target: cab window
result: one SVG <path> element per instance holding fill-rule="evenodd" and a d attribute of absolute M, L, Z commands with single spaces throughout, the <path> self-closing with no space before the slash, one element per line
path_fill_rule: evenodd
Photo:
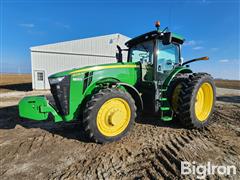
<path fill-rule="evenodd" d="M 173 69 L 175 64 L 179 63 L 179 51 L 178 46 L 174 44 L 165 45 L 164 46 L 160 40 L 158 44 L 157 59 L 157 63 L 158 67 L 157 71 L 160 72 L 164 73 L 164 71 L 169 71 Z"/>
<path fill-rule="evenodd" d="M 147 42 L 140 43 L 130 48 L 129 55 L 129 61 L 132 62 L 139 62 L 144 63 L 153 64 L 153 52 L 154 50 L 153 45 L 153 41 L 145 41 Z"/>

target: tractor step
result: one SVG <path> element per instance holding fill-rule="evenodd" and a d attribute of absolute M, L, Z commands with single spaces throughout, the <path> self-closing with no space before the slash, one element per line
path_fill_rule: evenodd
<path fill-rule="evenodd" d="M 160 98 L 160 101 L 167 101 L 167 98 Z"/>
<path fill-rule="evenodd" d="M 161 119 L 164 121 L 171 121 L 172 119 L 172 117 L 170 116 L 163 116 Z"/>
<path fill-rule="evenodd" d="M 161 103 L 161 108 L 160 106 L 161 114 L 161 120 L 164 121 L 171 121 L 172 119 L 172 111 L 169 104 L 167 96 L 167 87 L 166 89 L 164 88 L 165 89 L 161 89 L 161 97 L 159 99 Z"/>
<path fill-rule="evenodd" d="M 170 107 L 160 107 L 161 111 L 166 111 L 170 110 Z"/>

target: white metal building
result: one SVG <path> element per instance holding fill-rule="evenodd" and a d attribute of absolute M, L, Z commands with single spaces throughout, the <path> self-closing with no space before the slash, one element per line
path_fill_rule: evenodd
<path fill-rule="evenodd" d="M 30 48 L 31 52 L 32 78 L 32 85 L 33 89 L 49 89 L 48 76 L 54 73 L 90 65 L 103 64 L 108 63 L 112 63 L 117 62 L 116 57 L 117 50 L 116 46 L 118 45 L 122 48 L 126 48 L 125 44 L 130 38 L 121 34 L 111 34 L 109 35 L 101 36 L 89 38 L 70 41 L 62 42 L 51 44 L 32 47 Z M 123 56 L 123 61 L 127 58 L 126 52 Z"/>

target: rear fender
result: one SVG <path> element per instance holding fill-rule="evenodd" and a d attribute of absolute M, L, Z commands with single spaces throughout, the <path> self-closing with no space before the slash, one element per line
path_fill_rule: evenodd
<path fill-rule="evenodd" d="M 166 89 L 164 88 L 168 88 L 168 87 L 175 76 L 180 73 L 192 73 L 192 70 L 188 68 L 180 66 L 176 68 L 169 74 L 169 75 L 166 79 L 163 84 L 163 88 Z"/>

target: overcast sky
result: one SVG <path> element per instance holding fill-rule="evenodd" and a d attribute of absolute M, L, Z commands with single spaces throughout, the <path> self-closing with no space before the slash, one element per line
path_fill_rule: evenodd
<path fill-rule="evenodd" d="M 240 40 L 239 32 L 240 12 L 240 0 L 191 0 L 174 1 L 168 0 L 127 0 L 81 1 L 71 0 L 67 1 L 61 0 L 1 0 L 1 7 L 0 11 L 1 15 L 1 72 L 5 72 L 30 73 L 31 69 L 30 52 L 29 48 L 33 46 L 64 41 L 114 33 L 120 33 L 132 37 L 155 29 L 154 24 L 155 20 L 160 20 L 162 28 L 168 26 L 170 30 L 180 34 L 185 37 L 186 41 L 183 47 L 183 56 L 185 60 L 197 57 L 206 56 L 210 56 L 210 61 L 192 63 L 190 66 L 196 71 L 202 71 L 210 73 L 216 78 L 233 79 L 240 79 L 240 48 L 239 44 Z"/>

